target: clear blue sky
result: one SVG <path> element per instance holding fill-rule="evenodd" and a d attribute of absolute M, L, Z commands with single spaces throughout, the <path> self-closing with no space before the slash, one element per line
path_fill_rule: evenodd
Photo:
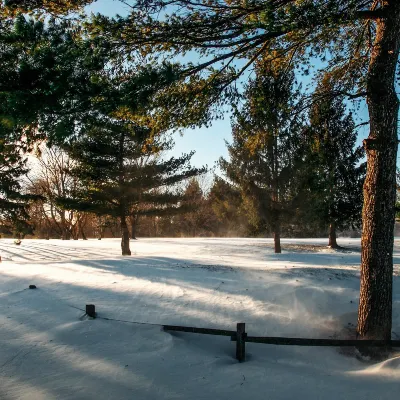
<path fill-rule="evenodd" d="M 179 135 L 175 135 L 175 148 L 172 153 L 176 156 L 182 153 L 186 153 L 195 150 L 196 152 L 192 159 L 192 164 L 196 166 L 208 165 L 210 169 L 221 156 L 228 157 L 225 140 L 230 141 L 231 137 L 230 122 L 229 115 L 227 115 L 224 120 L 220 120 L 214 121 L 211 127 L 191 130 L 186 130 L 183 136 Z M 117 14 L 122 15 L 126 15 L 129 11 L 129 7 L 118 0 L 97 0 L 95 3 L 87 7 L 87 11 L 97 13 L 113 16 Z M 357 123 L 367 120 L 368 116 L 367 108 L 364 102 L 355 117 Z M 359 144 L 361 144 L 363 139 L 368 136 L 368 127 L 361 127 L 359 134 Z"/>

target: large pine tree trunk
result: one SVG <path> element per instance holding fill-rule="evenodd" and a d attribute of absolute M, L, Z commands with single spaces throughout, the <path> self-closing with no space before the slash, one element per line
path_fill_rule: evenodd
<path fill-rule="evenodd" d="M 376 38 L 372 52 L 367 81 L 367 99 L 370 121 L 370 136 L 363 142 L 367 155 L 367 171 L 364 189 L 361 276 L 360 296 L 357 331 L 360 339 L 381 339 L 386 340 L 391 338 L 392 318 L 393 240 L 395 216 L 396 184 L 395 180 L 396 174 L 398 99 L 396 95 L 394 85 L 396 65 L 399 53 L 400 37 L 400 2 L 397 0 L 381 1 L 387 8 L 387 16 L 376 21 Z"/>
<path fill-rule="evenodd" d="M 278 178 L 279 172 L 278 135 L 278 131 L 277 129 L 270 143 L 270 154 L 271 160 L 273 160 L 272 164 L 273 188 L 273 192 L 272 196 L 275 219 L 273 226 L 274 234 L 274 253 L 281 253 L 281 248 L 280 237 L 281 229 L 280 212 L 278 211 L 279 203 L 279 176 Z"/>
<path fill-rule="evenodd" d="M 130 238 L 129 231 L 125 216 L 121 216 L 120 220 L 121 234 L 122 235 L 121 242 L 122 255 L 124 256 L 127 255 L 131 255 L 130 244 Z"/>
<path fill-rule="evenodd" d="M 337 242 L 336 231 L 336 227 L 334 222 L 332 222 L 329 227 L 329 241 L 328 246 L 331 248 L 338 248 Z"/>

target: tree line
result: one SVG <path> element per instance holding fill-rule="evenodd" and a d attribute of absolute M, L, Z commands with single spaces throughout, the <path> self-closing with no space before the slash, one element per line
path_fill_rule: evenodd
<path fill-rule="evenodd" d="M 280 237 L 329 236 L 329 246 L 337 249 L 336 230 L 359 229 L 361 220 L 362 186 L 365 175 L 362 146 L 356 146 L 357 132 L 351 113 L 346 110 L 343 97 L 316 98 L 308 115 L 297 111 L 302 99 L 293 71 L 282 70 L 282 66 L 259 62 L 254 76 L 245 87 L 240 103 L 232 103 L 232 142 L 227 143 L 230 158 L 219 160 L 220 176 L 215 176 L 209 190 L 202 188 L 198 179 L 207 172 L 206 168 L 194 168 L 189 165 L 192 153 L 168 159 L 168 151 L 174 147 L 167 130 L 160 128 L 160 118 L 146 110 L 148 94 L 125 109 L 124 96 L 136 84 L 149 83 L 149 93 L 153 93 L 154 83 L 148 80 L 160 78 L 164 71 L 139 71 L 127 82 L 121 84 L 122 76 L 101 79 L 103 99 L 91 105 L 92 111 L 81 123 L 78 134 L 72 135 L 54 145 L 46 143 L 36 147 L 35 162 L 27 170 L 28 183 L 23 193 L 30 201 L 26 202 L 25 219 L 3 219 L 3 232 L 14 230 L 18 237 L 27 233 L 41 238 L 84 239 L 122 236 L 121 245 L 123 255 L 131 255 L 129 240 L 137 237 L 256 236 L 274 236 L 276 254 L 281 252 Z M 23 18 L 15 26 L 16 32 L 28 23 Z M 317 88 L 315 97 L 322 88 Z"/>

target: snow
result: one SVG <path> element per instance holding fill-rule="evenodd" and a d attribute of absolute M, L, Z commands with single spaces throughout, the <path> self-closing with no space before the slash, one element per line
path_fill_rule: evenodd
<path fill-rule="evenodd" d="M 23 240 L 19 247 L 7 239 L 0 240 L 0 347 L 0 399 L 243 399 L 379 399 L 394 399 L 398 397 L 400 374 L 400 356 L 395 354 L 387 361 L 380 363 L 360 361 L 347 349 L 246 344 L 246 363 L 235 361 L 235 344 L 228 337 L 166 332 L 156 325 L 142 325 L 84 317 L 85 304 L 95 304 L 100 317 L 157 324 L 170 324 L 235 330 L 236 322 L 245 322 L 248 335 L 329 338 L 353 337 L 358 303 L 360 251 L 359 239 L 342 239 L 339 243 L 347 249 L 336 252 L 325 247 L 326 239 L 282 240 L 283 254 L 273 255 L 272 241 L 267 239 L 202 239 L 143 239 L 131 242 L 133 257 L 122 258 L 118 239 L 80 241 L 42 240 Z M 394 287 L 393 338 L 400 336 L 400 242 L 396 241 L 394 257 L 395 266 Z M 37 290 L 27 289 L 30 284 L 36 284 Z"/>

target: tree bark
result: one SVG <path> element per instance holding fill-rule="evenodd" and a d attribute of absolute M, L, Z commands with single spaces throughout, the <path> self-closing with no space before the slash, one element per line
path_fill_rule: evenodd
<path fill-rule="evenodd" d="M 104 233 L 104 229 L 101 219 L 101 217 L 98 217 L 97 221 L 98 227 L 98 240 L 102 240 Z"/>
<path fill-rule="evenodd" d="M 81 225 L 80 230 L 80 232 L 83 240 L 88 240 L 84 231 L 83 227 Z"/>
<path fill-rule="evenodd" d="M 124 256 L 127 255 L 131 255 L 130 244 L 130 238 L 129 231 L 125 216 L 121 216 L 120 218 L 121 234 L 122 235 L 121 242 L 122 255 Z"/>
<path fill-rule="evenodd" d="M 364 142 L 367 158 L 367 171 L 364 187 L 364 195 L 361 270 L 360 296 L 357 332 L 360 339 L 378 339 L 387 340 L 391 339 L 392 319 L 393 241 L 395 214 L 396 186 L 397 123 L 399 104 L 394 85 L 396 66 L 399 54 L 400 38 L 400 2 L 396 0 L 381 1 L 381 6 L 386 8 L 386 16 L 376 21 L 376 35 L 374 45 L 372 50 L 367 78 L 367 99 L 370 121 L 370 135 Z"/>
<path fill-rule="evenodd" d="M 87 238 L 84 231 L 83 224 L 81 219 L 79 219 L 78 224 L 78 230 L 80 234 L 81 235 L 83 240 L 87 240 Z"/>
<path fill-rule="evenodd" d="M 331 248 L 338 248 L 337 242 L 336 231 L 336 227 L 334 222 L 332 222 L 329 227 L 329 241 L 328 246 Z"/>
<path fill-rule="evenodd" d="M 134 215 L 132 216 L 131 217 L 131 239 L 136 240 L 137 240 L 136 235 L 136 230 L 138 222 L 138 218 L 139 219 L 138 215 Z"/>
<path fill-rule="evenodd" d="M 274 249 L 275 253 L 281 253 L 280 235 L 280 231 L 279 228 L 274 231 Z"/>

